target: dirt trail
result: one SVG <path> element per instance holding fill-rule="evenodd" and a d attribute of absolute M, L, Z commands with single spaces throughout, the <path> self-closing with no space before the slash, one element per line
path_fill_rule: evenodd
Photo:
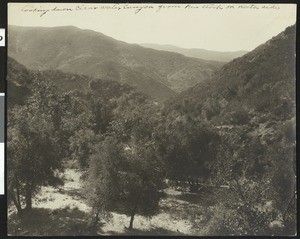
<path fill-rule="evenodd" d="M 40 192 L 35 198 L 33 206 L 38 208 L 55 209 L 62 209 L 68 207 L 72 209 L 77 207 L 80 211 L 89 212 L 90 208 L 86 203 L 80 196 L 81 181 L 80 180 L 81 173 L 73 169 L 67 169 L 64 174 L 65 182 L 63 186 L 59 188 L 55 188 L 50 186 L 43 187 Z"/>

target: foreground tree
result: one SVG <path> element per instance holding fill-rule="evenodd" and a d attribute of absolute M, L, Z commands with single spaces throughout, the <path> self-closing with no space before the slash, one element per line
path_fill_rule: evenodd
<path fill-rule="evenodd" d="M 99 220 L 107 218 L 109 215 L 109 211 L 113 209 L 119 193 L 120 189 L 118 174 L 119 165 L 121 165 L 123 161 L 122 150 L 115 139 L 112 137 L 108 137 L 104 140 L 93 147 L 93 153 L 90 158 L 89 162 L 89 166 L 85 174 L 84 195 L 86 195 L 87 199 L 89 203 L 92 208 L 92 212 L 93 216 L 90 225 L 90 230 L 95 231 Z"/>
<path fill-rule="evenodd" d="M 94 215 L 92 226 L 94 229 L 101 217 L 105 217 L 109 211 L 117 211 L 130 216 L 128 229 L 132 229 L 135 215 L 138 214 L 145 216 L 150 217 L 156 213 L 158 209 L 158 203 L 161 196 L 160 190 L 162 189 L 163 175 L 163 164 L 157 150 L 154 138 L 154 127 L 157 123 L 158 118 L 152 102 L 145 97 L 135 93 L 124 95 L 118 99 L 117 107 L 114 111 L 115 119 L 110 123 L 109 132 L 103 136 L 104 140 L 96 145 L 90 158 L 89 165 L 86 177 L 86 194 L 93 209 Z"/>
<path fill-rule="evenodd" d="M 138 214 L 150 217 L 156 213 L 158 209 L 158 203 L 161 196 L 160 190 L 162 187 L 162 175 L 160 167 L 155 154 L 151 147 L 139 148 L 127 148 L 124 151 L 124 145 L 120 144 L 114 137 L 108 136 L 105 140 L 97 145 L 94 150 L 94 154 L 90 157 L 89 166 L 85 182 L 85 194 L 89 202 L 93 209 L 93 219 L 91 223 L 91 229 L 95 230 L 99 220 L 107 217 L 110 211 L 116 210 L 130 216 L 129 229 L 133 228 L 134 215 Z"/>
<path fill-rule="evenodd" d="M 60 125 L 63 108 L 64 96 L 58 93 L 54 85 L 41 79 L 36 79 L 32 86 L 32 95 L 23 106 L 16 106 L 8 111 L 8 116 L 9 120 L 8 125 L 8 191 L 9 197 L 15 205 L 20 215 L 22 214 L 24 205 L 27 212 L 32 208 L 32 198 L 39 190 L 41 186 L 50 185 L 54 186 L 62 183 L 58 176 L 60 171 L 63 169 L 62 164 L 62 160 L 66 155 L 66 148 L 60 136 L 63 134 Z"/>
<path fill-rule="evenodd" d="M 137 214 L 150 217 L 158 212 L 158 204 L 162 195 L 161 190 L 163 186 L 163 166 L 160 158 L 156 154 L 154 149 L 149 145 L 145 145 L 142 147 L 139 146 L 128 149 L 125 154 L 126 158 L 126 169 L 121 176 L 121 187 L 122 189 L 119 200 L 119 208 L 126 214 L 130 216 L 129 229 L 133 229 L 133 223 L 135 215 Z"/>

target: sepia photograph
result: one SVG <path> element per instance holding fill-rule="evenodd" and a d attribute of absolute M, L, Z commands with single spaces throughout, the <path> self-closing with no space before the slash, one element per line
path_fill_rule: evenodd
<path fill-rule="evenodd" d="M 45 3 L 8 3 L 7 55 L 7 231 L 9 236 L 267 236 L 293 236 L 297 234 L 296 159 L 296 4 L 193 4 Z"/>

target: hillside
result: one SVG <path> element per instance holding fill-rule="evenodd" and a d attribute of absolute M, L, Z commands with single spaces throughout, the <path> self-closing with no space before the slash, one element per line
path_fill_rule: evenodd
<path fill-rule="evenodd" d="M 215 169 L 214 179 L 229 182 L 234 179 L 229 186 L 236 185 L 239 192 L 231 202 L 227 196 L 222 197 L 222 203 L 228 199 L 228 208 L 233 208 L 238 199 L 245 200 L 247 194 L 247 200 L 252 201 L 246 206 L 269 204 L 276 209 L 275 217 L 269 215 L 263 219 L 260 217 L 261 212 L 252 211 L 255 216 L 254 225 L 250 228 L 257 228 L 254 233 L 264 235 L 272 233 L 260 229 L 260 225 L 270 220 L 267 227 L 275 229 L 273 222 L 279 223 L 277 228 L 284 228 L 284 234 L 294 235 L 296 230 L 296 200 L 295 196 L 296 184 L 296 112 L 295 101 L 296 67 L 295 63 L 296 29 L 295 24 L 284 31 L 245 55 L 227 64 L 210 80 L 203 82 L 175 97 L 169 100 L 164 110 L 165 116 L 174 115 L 178 120 L 183 119 L 187 122 L 194 120 L 204 121 L 213 128 L 223 137 L 224 141 L 221 145 L 232 149 L 231 153 L 226 154 L 226 150 L 220 152 L 220 157 L 211 164 L 211 169 Z M 220 219 L 223 223 L 225 218 L 234 214 L 230 213 Z M 252 221 L 248 217 L 247 222 Z"/>
<path fill-rule="evenodd" d="M 8 179 L 8 233 L 15 236 L 114 235 L 188 235 L 193 236 L 296 235 L 296 201 L 295 78 L 295 25 L 253 50 L 227 64 L 210 78 L 160 104 L 127 84 L 109 79 L 94 78 L 86 75 L 63 72 L 59 66 L 44 70 L 29 70 L 9 56 L 8 63 L 8 127 L 7 131 Z M 54 58 L 48 61 L 54 63 Z"/>
<path fill-rule="evenodd" d="M 8 107 L 16 105 L 14 104 L 22 105 L 24 102 L 25 98 L 29 95 L 30 91 L 28 87 L 31 84 L 32 80 L 32 75 L 28 70 L 28 69 L 10 57 L 8 57 L 7 64 L 7 80 L 8 96 L 7 94 L 8 100 Z"/>
<path fill-rule="evenodd" d="M 141 46 L 158 50 L 179 53 L 188 57 L 192 57 L 206 60 L 210 61 L 227 62 L 231 61 L 236 58 L 240 57 L 246 54 L 248 52 L 246 51 L 240 51 L 226 52 L 212 51 L 203 49 L 195 48 L 182 48 L 177 46 L 171 45 L 166 45 L 150 43 L 144 43 L 139 45 L 141 45 Z"/>
<path fill-rule="evenodd" d="M 16 105 L 23 105 L 25 101 L 31 94 L 32 84 L 37 81 L 44 80 L 53 83 L 61 93 L 68 94 L 71 92 L 78 92 L 82 101 L 85 101 L 91 93 L 95 93 L 99 99 L 111 100 L 127 95 L 135 94 L 145 98 L 150 98 L 142 93 L 138 92 L 132 87 L 127 84 L 118 83 L 118 82 L 89 77 L 89 76 L 67 73 L 57 70 L 52 70 L 38 71 L 30 70 L 12 58 L 8 57 L 7 75 L 8 87 L 8 103 L 10 108 Z"/>
<path fill-rule="evenodd" d="M 98 78 L 126 83 L 157 99 L 164 100 L 176 94 L 175 92 L 180 92 L 212 76 L 215 71 L 221 67 L 222 63 L 208 61 L 186 57 L 180 54 L 154 50 L 116 40 L 101 33 L 90 30 L 83 30 L 72 26 L 47 28 L 39 27 L 25 27 L 9 26 L 8 36 L 9 40 L 8 54 L 26 67 L 33 70 L 58 70 L 66 72 L 85 75 Z"/>
<path fill-rule="evenodd" d="M 168 111 L 175 110 L 197 117 L 202 117 L 207 120 L 221 125 L 228 124 L 236 124 L 259 123 L 256 121 L 279 120 L 291 119 L 295 114 L 295 26 L 291 26 L 277 36 L 266 42 L 244 56 L 233 61 L 223 66 L 221 70 L 209 81 L 202 82 L 178 96 L 170 100 L 167 109 Z"/>

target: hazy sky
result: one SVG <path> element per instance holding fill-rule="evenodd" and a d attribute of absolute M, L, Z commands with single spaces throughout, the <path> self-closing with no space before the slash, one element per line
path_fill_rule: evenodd
<path fill-rule="evenodd" d="M 73 25 L 83 29 L 90 29 L 101 32 L 116 39 L 131 43 L 149 43 L 170 44 L 186 48 L 198 48 L 221 51 L 252 50 L 257 46 L 265 42 L 282 31 L 288 26 L 293 25 L 296 21 L 296 4 L 290 4 L 201 4 L 193 5 L 165 4 L 160 8 L 161 4 L 88 4 L 70 3 L 66 4 L 54 3 L 9 3 L 8 12 L 8 22 L 10 25 L 29 26 L 58 26 Z"/>

